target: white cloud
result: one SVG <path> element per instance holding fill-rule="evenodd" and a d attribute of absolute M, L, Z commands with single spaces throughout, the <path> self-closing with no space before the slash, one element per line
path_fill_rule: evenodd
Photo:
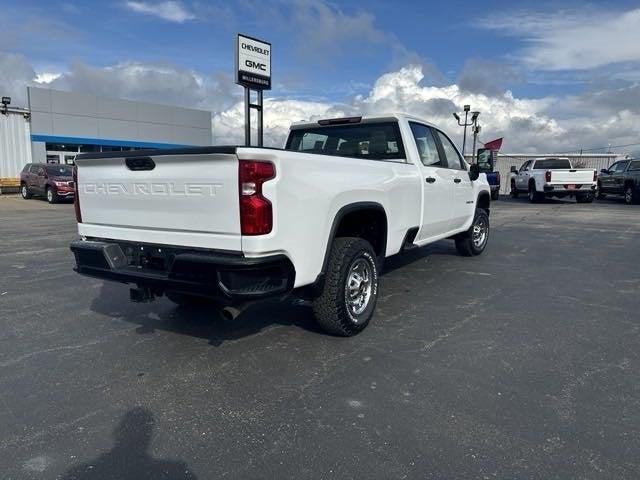
<path fill-rule="evenodd" d="M 169 0 L 156 3 L 141 1 L 131 1 L 125 1 L 125 7 L 134 12 L 144 14 L 155 16 L 170 22 L 181 23 L 195 18 L 195 15 L 190 11 L 179 1 Z"/>
<path fill-rule="evenodd" d="M 38 83 L 48 84 L 61 77 L 62 75 L 61 73 L 53 72 L 49 72 L 43 71 L 45 72 L 38 72 L 34 80 Z"/>
<path fill-rule="evenodd" d="M 441 87 L 422 85 L 423 77 L 422 67 L 414 65 L 381 75 L 367 95 L 356 96 L 348 105 L 285 99 L 268 99 L 265 108 L 265 145 L 282 146 L 291 121 L 311 120 L 357 114 L 374 115 L 398 111 L 414 114 L 443 128 L 461 145 L 462 130 L 452 116 L 452 112 L 458 110 L 466 103 L 481 111 L 480 122 L 483 126 L 482 140 L 505 136 L 505 151 L 535 153 L 573 151 L 611 144 L 625 144 L 637 141 L 637 130 L 640 123 L 640 113 L 624 109 L 617 111 L 599 109 L 596 116 L 583 114 L 596 101 L 603 102 L 603 96 L 612 97 L 607 101 L 619 101 L 626 92 L 610 91 L 594 96 L 563 98 L 548 97 L 540 99 L 515 98 L 509 91 L 494 95 L 467 92 L 454 84 Z M 214 137 L 217 143 L 243 143 L 243 104 L 239 102 L 229 109 L 215 114 L 213 119 Z M 554 119 L 549 113 L 565 103 L 576 107 L 566 112 L 563 120 Z"/>
<path fill-rule="evenodd" d="M 339 106 L 328 103 L 287 99 L 272 99 L 265 99 L 264 114 L 264 124 L 265 146 L 282 147 L 286 138 L 289 127 L 293 122 L 307 120 L 314 120 L 326 118 L 344 117 L 351 108 L 344 109 Z M 215 114 L 212 123 L 213 127 L 214 143 L 221 144 L 244 144 L 244 105 L 241 101 L 229 109 Z M 255 135 L 256 118 L 254 114 L 252 118 L 253 135 Z"/>
<path fill-rule="evenodd" d="M 527 152 L 570 151 L 609 145 L 619 145 L 637 142 L 637 134 L 640 124 L 640 85 L 597 91 L 575 95 L 534 99 L 516 97 L 508 91 L 494 93 L 471 92 L 455 84 L 436 86 L 430 84 L 421 65 L 409 65 L 380 76 L 365 94 L 355 95 L 346 103 L 273 96 L 275 92 L 267 92 L 265 102 L 265 145 L 281 147 L 291 122 L 358 114 L 371 115 L 400 111 L 417 115 L 442 127 L 461 145 L 461 131 L 451 114 L 466 104 L 482 112 L 479 119 L 483 127 L 482 139 L 487 140 L 501 136 L 505 136 L 505 152 Z M 46 84 L 53 88 L 137 100 L 212 110 L 214 139 L 217 144 L 243 143 L 244 123 L 241 90 L 228 75 L 207 76 L 195 71 L 166 64 L 131 62 L 104 67 L 96 67 L 77 62 L 70 66 L 63 74 Z M 26 105 L 26 85 L 41 85 L 36 80 L 45 80 L 45 71 L 37 74 L 24 56 L 0 52 L 0 82 L 2 94 L 14 97 L 16 105 Z"/>
<path fill-rule="evenodd" d="M 554 71 L 561 70 L 580 70 L 597 68 L 616 63 L 640 62 L 640 8 L 622 12 L 616 12 L 609 9 L 583 7 L 578 10 L 556 12 L 552 14 L 542 14 L 527 12 L 519 12 L 503 15 L 493 15 L 484 19 L 480 24 L 522 39 L 528 44 L 517 56 L 528 66 L 535 69 Z"/>

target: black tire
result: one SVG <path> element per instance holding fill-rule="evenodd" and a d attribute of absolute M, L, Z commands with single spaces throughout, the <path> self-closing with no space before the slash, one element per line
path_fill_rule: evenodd
<path fill-rule="evenodd" d="M 576 196 L 576 202 L 579 203 L 592 203 L 594 200 L 594 195 L 592 194 L 587 194 L 585 195 L 580 195 Z"/>
<path fill-rule="evenodd" d="M 529 183 L 528 198 L 531 204 L 532 203 L 537 203 L 541 202 L 544 197 L 539 193 L 536 190 L 535 184 L 531 183 L 530 185 Z"/>
<path fill-rule="evenodd" d="M 23 199 L 28 199 L 32 198 L 32 194 L 29 189 L 26 183 L 22 182 L 21 185 L 20 189 L 21 195 Z"/>
<path fill-rule="evenodd" d="M 519 194 L 518 189 L 517 191 L 516 185 L 514 180 L 512 180 L 511 183 L 511 187 L 510 196 L 515 199 L 518 198 Z"/>
<path fill-rule="evenodd" d="M 599 181 L 597 184 L 597 198 L 599 199 L 603 199 L 607 196 L 606 195 L 605 193 L 602 193 L 602 189 L 601 184 Z"/>
<path fill-rule="evenodd" d="M 478 208 L 475 213 L 474 220 L 468 231 L 458 235 L 455 239 L 456 248 L 459 254 L 463 256 L 476 256 L 481 254 L 486 247 L 488 240 L 490 229 L 489 217 L 485 209 Z M 475 226 L 480 226 L 480 224 L 484 224 L 484 238 L 480 239 L 474 235 Z"/>
<path fill-rule="evenodd" d="M 51 187 L 47 187 L 45 192 L 45 196 L 49 204 L 55 204 L 59 202 L 59 198 L 56 192 L 55 193 Z"/>
<path fill-rule="evenodd" d="M 491 192 L 491 200 L 495 201 L 499 199 L 499 190 L 495 190 Z"/>
<path fill-rule="evenodd" d="M 638 203 L 640 199 L 638 198 L 639 196 L 634 191 L 634 189 L 632 185 L 627 185 L 625 188 L 624 195 L 624 199 L 626 204 L 629 205 Z"/>
<path fill-rule="evenodd" d="M 165 295 L 169 300 L 176 304 L 182 306 L 191 307 L 206 306 L 213 305 L 216 303 L 211 299 L 195 295 L 191 295 L 182 293 L 174 292 L 166 292 Z"/>
<path fill-rule="evenodd" d="M 377 301 L 378 293 L 378 267 L 376 255 L 370 243 L 360 238 L 350 237 L 341 237 L 334 240 L 329 258 L 323 291 L 314 301 L 313 309 L 317 322 L 324 331 L 334 335 L 348 337 L 361 332 L 369 323 L 373 315 Z M 350 282 L 356 275 L 369 280 L 360 282 L 352 288 L 358 290 L 357 295 L 362 298 L 364 303 L 358 307 L 349 305 L 348 293 Z M 353 311 L 363 308 L 361 311 Z"/>

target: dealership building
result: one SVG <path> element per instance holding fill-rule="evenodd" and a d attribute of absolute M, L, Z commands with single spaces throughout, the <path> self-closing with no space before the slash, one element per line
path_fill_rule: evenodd
<path fill-rule="evenodd" d="M 167 148 L 212 145 L 211 113 L 207 111 L 110 98 L 87 94 L 28 87 L 27 92 L 28 104 L 26 108 L 14 107 L 5 100 L 0 111 L 0 178 L 17 178 L 25 163 L 62 163 L 71 164 L 78 153 L 91 152 L 124 151 L 149 148 Z"/>

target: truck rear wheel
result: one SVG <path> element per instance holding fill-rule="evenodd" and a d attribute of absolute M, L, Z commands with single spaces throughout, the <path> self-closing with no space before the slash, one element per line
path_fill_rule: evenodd
<path fill-rule="evenodd" d="M 473 256 L 480 255 L 485 249 L 488 239 L 490 227 L 488 214 L 484 209 L 478 208 L 475 214 L 474 220 L 469 230 L 459 235 L 455 239 L 456 250 L 463 256 Z"/>
<path fill-rule="evenodd" d="M 514 180 L 512 180 L 511 183 L 511 189 L 510 194 L 513 199 L 518 198 L 519 194 L 519 193 L 517 189 L 516 184 Z"/>
<path fill-rule="evenodd" d="M 624 197 L 625 203 L 629 205 L 633 204 L 638 203 L 639 199 L 638 200 L 638 195 L 636 195 L 634 191 L 633 186 L 629 185 L 625 187 Z"/>
<path fill-rule="evenodd" d="M 370 321 L 374 312 L 378 294 L 378 267 L 375 253 L 370 243 L 360 238 L 350 237 L 341 237 L 335 239 L 332 246 L 326 273 L 324 288 L 319 297 L 314 300 L 313 308 L 316 319 L 322 329 L 331 334 L 345 337 L 355 335 L 364 329 Z"/>
<path fill-rule="evenodd" d="M 529 185 L 528 196 L 530 203 L 537 203 L 541 202 L 544 198 L 544 195 L 542 195 L 536 191 L 535 183 L 534 185 L 533 183 Z"/>

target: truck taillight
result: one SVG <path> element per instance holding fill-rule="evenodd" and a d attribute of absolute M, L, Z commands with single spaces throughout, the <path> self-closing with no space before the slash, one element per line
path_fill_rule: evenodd
<path fill-rule="evenodd" d="M 78 187 L 78 183 L 77 166 L 73 166 L 73 174 L 74 196 L 74 207 L 76 219 L 78 223 L 82 223 L 82 219 L 80 207 L 79 191 Z"/>
<path fill-rule="evenodd" d="M 262 187 L 263 183 L 275 177 L 275 167 L 273 163 L 257 161 L 239 160 L 239 194 L 241 231 L 242 235 L 262 235 L 270 233 L 272 229 L 273 219 L 272 206 L 271 202 L 262 195 Z"/>
<path fill-rule="evenodd" d="M 552 172 L 549 170 L 547 170 L 545 174 L 545 179 L 547 183 L 551 182 Z"/>

